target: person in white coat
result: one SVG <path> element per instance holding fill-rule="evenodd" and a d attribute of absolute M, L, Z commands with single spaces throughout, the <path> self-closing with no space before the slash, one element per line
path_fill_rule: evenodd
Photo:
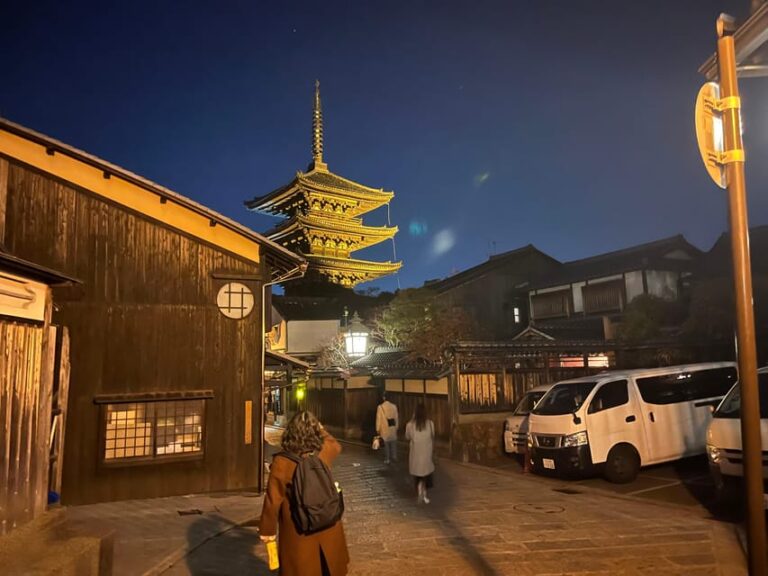
<path fill-rule="evenodd" d="M 386 399 L 386 394 L 382 394 L 382 401 L 377 408 L 376 421 L 376 430 L 384 444 L 384 463 L 397 462 L 397 433 L 399 422 L 398 409 L 396 405 Z"/>
<path fill-rule="evenodd" d="M 432 478 L 434 470 L 433 451 L 434 425 L 432 421 L 427 418 L 425 406 L 421 403 L 416 406 L 413 418 L 406 425 L 405 434 L 410 443 L 409 462 L 409 473 L 414 477 L 419 503 L 430 504 L 427 491 L 432 485 Z"/>

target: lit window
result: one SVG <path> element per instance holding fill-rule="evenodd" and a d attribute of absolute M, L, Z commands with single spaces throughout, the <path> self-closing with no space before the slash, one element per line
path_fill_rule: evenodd
<path fill-rule="evenodd" d="M 514 319 L 514 323 L 518 324 L 521 322 L 521 318 L 520 309 L 519 307 L 514 307 L 513 312 Z"/>
<path fill-rule="evenodd" d="M 234 319 L 240 319 L 244 318 L 250 314 L 254 307 L 254 297 L 252 291 L 245 285 L 237 282 L 234 282 L 223 285 L 217 294 L 217 304 L 219 309 L 226 317 Z"/>
<path fill-rule="evenodd" d="M 205 399 L 186 399 L 182 400 L 137 402 L 129 403 L 103 403 L 104 417 L 104 430 L 103 461 L 110 462 L 153 459 L 174 456 L 203 455 L 203 443 L 205 404 Z"/>

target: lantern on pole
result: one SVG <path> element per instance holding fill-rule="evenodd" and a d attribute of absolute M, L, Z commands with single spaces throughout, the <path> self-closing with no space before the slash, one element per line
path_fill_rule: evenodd
<path fill-rule="evenodd" d="M 368 346 L 369 331 L 363 323 L 357 313 L 355 312 L 352 319 L 346 327 L 344 331 L 345 350 L 348 357 L 353 358 L 358 358 L 366 355 Z"/>

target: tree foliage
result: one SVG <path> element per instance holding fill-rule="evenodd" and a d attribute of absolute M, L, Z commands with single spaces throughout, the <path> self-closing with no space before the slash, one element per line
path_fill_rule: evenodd
<path fill-rule="evenodd" d="M 462 309 L 449 306 L 445 301 L 437 297 L 433 291 L 427 288 L 413 288 L 399 291 L 391 303 L 380 312 L 375 323 L 376 336 L 391 346 L 401 347 L 410 351 L 412 356 L 435 362 L 442 362 L 445 348 L 454 341 L 473 338 L 477 333 L 477 328 L 472 318 Z"/>
<path fill-rule="evenodd" d="M 617 338 L 622 341 L 635 342 L 657 339 L 665 335 L 665 330 L 678 325 L 683 319 L 685 312 L 685 306 L 678 301 L 672 301 L 646 294 L 634 298 L 626 308 L 621 322 L 617 329 Z"/>

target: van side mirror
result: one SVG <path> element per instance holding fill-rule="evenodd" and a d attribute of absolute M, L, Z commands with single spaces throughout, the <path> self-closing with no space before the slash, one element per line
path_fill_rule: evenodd
<path fill-rule="evenodd" d="M 573 422 L 576 426 L 577 425 L 581 424 L 581 419 L 579 416 L 578 417 L 574 411 L 573 416 Z"/>

